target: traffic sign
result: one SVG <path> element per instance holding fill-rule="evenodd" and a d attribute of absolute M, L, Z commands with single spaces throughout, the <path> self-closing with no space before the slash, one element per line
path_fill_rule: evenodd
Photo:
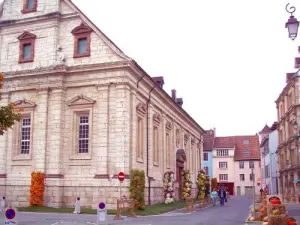
<path fill-rule="evenodd" d="M 102 202 L 100 203 L 99 204 L 99 208 L 101 209 L 105 209 L 105 204 L 106 203 Z"/>
<path fill-rule="evenodd" d="M 5 216 L 7 220 L 13 220 L 16 216 L 16 211 L 14 209 L 10 208 L 8 208 L 5 212 Z"/>
<path fill-rule="evenodd" d="M 123 182 L 125 178 L 125 174 L 122 172 L 121 171 L 118 175 L 118 178 L 120 182 Z"/>

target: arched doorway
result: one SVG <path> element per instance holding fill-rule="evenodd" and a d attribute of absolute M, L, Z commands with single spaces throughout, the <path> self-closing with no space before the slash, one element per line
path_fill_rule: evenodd
<path fill-rule="evenodd" d="M 178 183 L 178 188 L 177 193 L 178 199 L 181 199 L 182 187 L 181 177 L 181 173 L 184 168 L 184 164 L 186 160 L 186 158 L 185 151 L 182 149 L 178 149 L 176 155 L 176 179 Z"/>

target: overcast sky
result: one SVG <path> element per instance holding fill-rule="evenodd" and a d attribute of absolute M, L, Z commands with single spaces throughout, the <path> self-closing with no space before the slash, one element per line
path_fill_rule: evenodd
<path fill-rule="evenodd" d="M 286 73 L 295 71 L 294 66 L 294 58 L 298 55 L 297 48 L 298 38 L 294 42 L 289 39 L 285 24 L 289 16 L 285 10 L 286 0 L 214 0 L 210 1 L 198 0 L 72 0 L 76 5 L 119 47 L 129 56 L 134 59 L 152 76 L 164 76 L 165 82 L 165 89 L 169 94 L 173 88 L 177 90 L 177 97 L 183 97 L 183 108 L 205 129 L 216 128 L 218 136 L 233 135 L 251 135 L 261 130 L 266 123 L 270 125 L 277 120 L 277 114 L 275 101 L 285 85 Z M 294 15 L 300 19 L 300 1 L 291 1 L 299 10 Z"/>
<path fill-rule="evenodd" d="M 210 1 L 196 0 L 73 0 L 107 36 L 111 38 L 126 54 L 134 59 L 152 76 L 165 76 L 165 90 L 169 93 L 174 87 L 177 91 L 177 96 L 182 97 L 184 102 L 183 107 L 204 129 L 216 127 L 218 136 L 233 135 L 251 135 L 261 130 L 266 123 L 270 125 L 277 120 L 277 114 L 275 102 L 285 84 L 286 72 L 294 72 L 294 57 L 298 56 L 297 45 L 300 41 L 291 41 L 285 28 L 285 23 L 290 15 L 285 10 L 286 1 L 262 0 L 216 0 Z M 300 20 L 300 1 L 289 1 L 299 8 L 295 14 Z"/>

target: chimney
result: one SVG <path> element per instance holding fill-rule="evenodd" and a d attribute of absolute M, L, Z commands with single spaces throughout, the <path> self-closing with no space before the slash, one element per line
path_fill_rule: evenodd
<path fill-rule="evenodd" d="M 295 73 L 287 73 L 286 76 L 286 83 L 290 83 L 289 82 L 292 78 Z"/>
<path fill-rule="evenodd" d="M 176 100 L 177 106 L 178 104 L 181 108 L 183 104 L 183 99 L 181 98 L 177 98 Z"/>
<path fill-rule="evenodd" d="M 164 79 L 161 75 L 160 77 L 152 77 L 152 78 L 160 88 L 163 88 L 164 83 Z"/>
<path fill-rule="evenodd" d="M 172 89 L 172 98 L 175 102 L 176 100 L 176 89 Z"/>

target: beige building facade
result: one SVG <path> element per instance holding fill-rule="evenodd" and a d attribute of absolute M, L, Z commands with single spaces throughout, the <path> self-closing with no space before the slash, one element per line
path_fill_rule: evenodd
<path fill-rule="evenodd" d="M 278 123 L 277 127 L 278 133 L 278 149 L 277 153 L 279 174 L 279 186 L 280 194 L 282 194 L 284 201 L 289 202 L 300 202 L 300 183 L 293 182 L 297 179 L 300 179 L 300 168 L 299 139 L 298 135 L 300 126 L 300 112 L 299 87 L 300 83 L 298 71 L 297 73 L 288 73 L 286 80 L 286 85 L 276 101 L 277 110 L 278 116 Z M 296 63 L 298 69 L 300 64 L 296 59 Z M 295 131 L 295 121 L 298 126 Z"/>
<path fill-rule="evenodd" d="M 45 205 L 54 207 L 73 206 L 76 197 L 80 196 L 82 206 L 95 208 L 99 201 L 104 200 L 109 208 L 115 208 L 116 200 L 120 195 L 117 174 L 122 171 L 127 175 L 120 192 L 128 196 L 129 190 L 129 169 L 143 169 L 146 175 L 146 204 L 153 204 L 163 200 L 162 179 L 165 171 L 173 171 L 177 173 L 177 197 L 181 187 L 179 174 L 182 169 L 191 169 L 193 182 L 202 165 L 203 145 L 203 129 L 182 109 L 182 99 L 177 98 L 175 89 L 170 97 L 163 89 L 164 81 L 162 77 L 152 78 L 133 60 L 127 56 L 109 39 L 69 0 L 26 0 L 5 0 L 0 9 L 0 71 L 6 74 L 1 104 L 15 102 L 17 106 L 23 109 L 21 121 L 0 138 L 0 195 L 4 195 L 15 206 L 28 206 L 30 192 L 31 172 L 36 171 L 44 172 L 46 176 Z"/>
<path fill-rule="evenodd" d="M 259 139 L 258 135 L 246 135 L 244 136 L 235 136 L 219 137 L 215 137 L 214 141 L 213 154 L 213 177 L 217 178 L 218 184 L 227 187 L 230 194 L 233 195 L 253 195 L 254 191 L 258 195 L 260 190 L 261 176 L 260 154 L 259 149 Z"/>

